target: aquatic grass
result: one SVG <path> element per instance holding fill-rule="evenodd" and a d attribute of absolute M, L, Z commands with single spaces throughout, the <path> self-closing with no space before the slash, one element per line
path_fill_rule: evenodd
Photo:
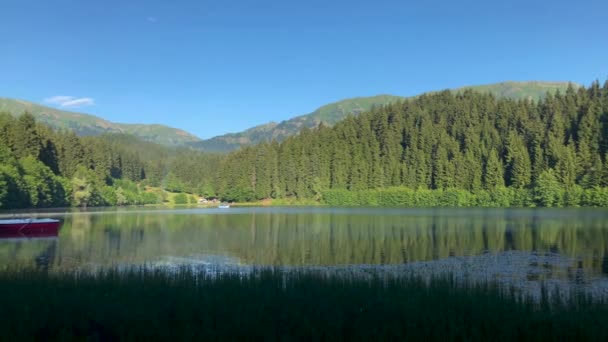
<path fill-rule="evenodd" d="M 607 340 L 608 307 L 606 301 L 580 294 L 567 298 L 545 295 L 538 301 L 518 295 L 513 291 L 491 283 L 466 285 L 448 276 L 435 278 L 430 281 L 415 277 L 395 277 L 375 275 L 362 279 L 308 271 L 283 271 L 279 269 L 261 269 L 249 274 L 207 273 L 185 268 L 171 270 L 142 268 L 112 269 L 91 273 L 48 273 L 30 270 L 7 271 L 0 273 L 0 290 L 4 297 L 0 310 L 0 340 L 24 340 L 39 339 L 62 340 L 170 340 L 204 339 L 209 340 L 251 339 L 279 340 L 292 339 L 321 340 L 382 340 L 393 339 L 436 340 L 554 340 L 558 339 Z"/>

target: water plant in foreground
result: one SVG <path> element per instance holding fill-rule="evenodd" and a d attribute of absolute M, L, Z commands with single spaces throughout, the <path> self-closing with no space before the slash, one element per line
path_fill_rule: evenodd
<path fill-rule="evenodd" d="M 193 339 L 220 340 L 243 338 L 273 340 L 293 339 L 362 340 L 412 339 L 419 340 L 587 340 L 608 340 L 608 307 L 605 300 L 580 295 L 565 299 L 555 296 L 543 296 L 539 302 L 520 297 L 491 283 L 466 286 L 446 276 L 428 282 L 412 277 L 373 277 L 364 280 L 311 272 L 264 270 L 243 275 L 196 273 L 184 268 L 173 272 L 143 269 L 107 270 L 96 273 L 48 273 L 28 270 L 6 271 L 0 273 L 0 289 L 4 300 L 0 308 L 0 340 L 48 339 L 53 340 L 124 340 L 189 340 Z"/>

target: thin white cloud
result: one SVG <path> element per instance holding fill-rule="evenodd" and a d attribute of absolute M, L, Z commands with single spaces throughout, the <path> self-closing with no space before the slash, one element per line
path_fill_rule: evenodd
<path fill-rule="evenodd" d="M 153 23 L 155 23 L 159 20 L 155 17 L 151 16 L 149 17 L 147 17 L 147 21 Z"/>
<path fill-rule="evenodd" d="M 45 99 L 44 102 L 66 108 L 73 108 L 85 106 L 90 106 L 95 104 L 94 98 L 85 97 L 81 98 L 77 98 L 72 96 L 54 96 Z"/>
<path fill-rule="evenodd" d="M 55 96 L 44 99 L 46 100 L 43 101 L 50 104 L 54 104 L 59 105 L 67 101 L 70 101 L 74 99 L 74 97 L 70 96 Z"/>
<path fill-rule="evenodd" d="M 94 99 L 90 98 L 78 98 L 68 101 L 67 101 L 61 104 L 62 107 L 77 107 L 94 105 L 95 104 Z"/>

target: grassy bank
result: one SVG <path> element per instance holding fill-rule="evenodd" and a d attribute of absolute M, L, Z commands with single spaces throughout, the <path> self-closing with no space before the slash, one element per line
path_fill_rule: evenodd
<path fill-rule="evenodd" d="M 290 198 L 266 199 L 257 201 L 241 202 L 236 202 L 231 204 L 239 207 L 247 207 L 270 206 L 321 206 L 326 205 L 318 200 L 312 199 L 300 199 L 293 197 L 288 197 Z"/>
<path fill-rule="evenodd" d="M 0 290 L 4 297 L 0 310 L 0 340 L 59 339 L 64 340 L 79 339 L 106 340 L 110 339 L 175 340 L 193 339 L 220 340 L 239 338 L 276 339 L 382 340 L 408 338 L 418 340 L 560 340 L 608 339 L 608 309 L 605 304 L 579 296 L 564 302 L 550 302 L 546 298 L 540 304 L 519 300 L 491 285 L 468 288 L 457 285 L 448 279 L 438 279 L 427 286 L 418 279 L 377 279 L 372 281 L 356 280 L 301 273 L 261 272 L 242 277 L 234 275 L 197 275 L 184 270 L 174 273 L 155 271 L 109 272 L 95 276 L 70 274 L 52 275 L 29 271 L 4 272 L 0 274 Z"/>
<path fill-rule="evenodd" d="M 325 204 L 332 206 L 369 206 L 392 207 L 524 207 L 608 207 L 608 187 L 596 187 L 585 189 L 578 186 L 574 186 L 568 189 L 564 189 L 560 187 L 550 187 L 546 188 L 538 187 L 532 189 L 522 188 L 500 187 L 491 191 L 485 190 L 480 190 L 473 192 L 461 189 L 411 189 L 404 187 L 394 187 L 353 191 L 342 189 L 325 190 L 322 197 Z"/>

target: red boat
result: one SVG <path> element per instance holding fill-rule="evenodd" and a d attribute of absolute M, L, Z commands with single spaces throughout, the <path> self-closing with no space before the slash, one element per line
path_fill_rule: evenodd
<path fill-rule="evenodd" d="M 54 219 L 0 219 L 0 238 L 34 237 L 54 237 L 58 236 L 58 232 L 61 225 L 61 221 Z"/>

